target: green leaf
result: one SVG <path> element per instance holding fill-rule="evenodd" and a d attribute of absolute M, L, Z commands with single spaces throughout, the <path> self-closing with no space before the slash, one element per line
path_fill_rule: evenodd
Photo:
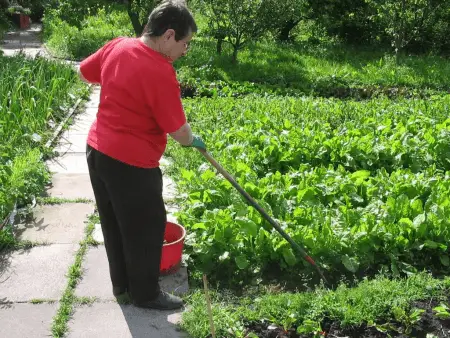
<path fill-rule="evenodd" d="M 240 226 L 243 231 L 249 236 L 255 237 L 257 236 L 258 228 L 258 227 L 253 221 L 246 218 L 241 217 L 237 217 L 236 220 L 236 221 Z"/>
<path fill-rule="evenodd" d="M 441 255 L 440 258 L 440 260 L 443 265 L 448 267 L 449 265 L 450 267 L 450 260 L 448 255 Z"/>
<path fill-rule="evenodd" d="M 190 170 L 183 169 L 181 170 L 182 178 L 188 180 L 186 181 L 191 181 L 193 177 L 194 178 L 195 177 L 195 173 L 194 172 Z"/>
<path fill-rule="evenodd" d="M 291 249 L 292 248 L 285 247 L 282 252 L 283 256 L 284 259 L 289 266 L 293 266 L 296 264 L 297 260 Z"/>
<path fill-rule="evenodd" d="M 368 170 L 360 170 L 355 172 L 350 176 L 352 180 L 354 180 L 356 184 L 360 184 L 366 179 L 369 177 L 370 177 L 371 172 Z"/>
<path fill-rule="evenodd" d="M 300 190 L 297 195 L 298 200 L 299 204 L 300 202 L 304 202 L 308 204 L 316 204 L 317 200 L 315 194 L 315 190 L 312 188 L 308 188 L 306 189 Z"/>
<path fill-rule="evenodd" d="M 397 215 L 399 215 L 401 217 L 407 217 L 409 212 L 410 203 L 409 202 L 409 198 L 405 195 L 403 194 L 396 198 L 396 209 Z"/>
<path fill-rule="evenodd" d="M 413 215 L 411 216 L 415 217 L 420 214 L 423 213 L 423 204 L 421 200 L 420 199 L 416 199 L 411 202 L 411 209 L 413 213 Z"/>
<path fill-rule="evenodd" d="M 426 240 L 424 244 L 426 248 L 427 247 L 433 249 L 434 249 L 438 248 L 439 244 L 435 242 L 430 240 Z"/>
<path fill-rule="evenodd" d="M 419 230 L 421 225 L 425 222 L 425 214 L 420 214 L 414 218 L 413 225 L 415 229 Z"/>
<path fill-rule="evenodd" d="M 255 333 L 251 332 L 247 334 L 246 337 L 247 338 L 258 338 L 258 337 Z"/>
<path fill-rule="evenodd" d="M 244 255 L 241 255 L 235 258 L 236 265 L 237 263 L 238 268 L 242 270 L 248 267 L 249 263 L 247 259 Z"/>
<path fill-rule="evenodd" d="M 359 264 L 354 258 L 350 258 L 350 257 L 346 255 L 341 258 L 341 260 L 342 262 L 346 268 L 348 270 L 354 273 L 358 270 L 359 266 Z"/>
<path fill-rule="evenodd" d="M 206 227 L 204 223 L 197 223 L 193 225 L 192 228 L 193 230 L 200 229 L 205 229 L 206 231 Z"/>
<path fill-rule="evenodd" d="M 413 226 L 413 222 L 408 218 L 401 218 L 398 223 L 399 223 L 399 225 L 403 228 L 409 228 Z"/>

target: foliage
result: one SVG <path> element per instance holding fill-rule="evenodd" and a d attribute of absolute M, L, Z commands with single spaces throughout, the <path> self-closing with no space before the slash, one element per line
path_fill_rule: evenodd
<path fill-rule="evenodd" d="M 203 0 L 204 8 L 203 14 L 207 16 L 209 20 L 209 24 L 211 28 L 211 35 L 218 40 L 217 52 L 221 53 L 221 42 L 227 42 L 233 46 L 233 54 L 232 61 L 236 63 L 239 50 L 243 48 L 248 42 L 257 40 L 263 36 L 269 29 L 267 24 L 264 19 L 264 12 L 265 0 L 225 0 L 220 2 L 213 0 Z"/>
<path fill-rule="evenodd" d="M 45 9 L 45 8 L 49 6 L 52 0 L 19 0 L 20 4 L 25 7 L 30 9 L 30 16 L 33 21 L 37 22 L 41 20 L 43 16 Z"/>
<path fill-rule="evenodd" d="M 24 8 L 23 6 L 19 5 L 15 5 L 8 7 L 7 12 L 10 14 L 22 14 L 29 15 L 31 14 L 31 10 L 28 8 Z"/>
<path fill-rule="evenodd" d="M 308 0 L 311 12 L 311 17 L 316 20 L 327 29 L 328 33 L 333 36 L 336 35 L 348 43 L 355 44 L 371 44 L 374 40 L 374 35 L 377 31 L 369 23 L 367 19 L 373 12 L 373 9 L 369 6 L 365 0 Z"/>
<path fill-rule="evenodd" d="M 81 28 L 84 20 L 89 16 L 95 16 L 97 13 L 97 11 L 106 6 L 109 7 L 108 5 L 112 6 L 109 1 L 105 0 L 65 0 L 61 1 L 55 0 L 50 0 L 50 4 L 46 9 L 44 16 L 45 18 L 50 10 L 50 16 L 58 18 L 67 23 L 71 26 L 75 26 Z"/>
<path fill-rule="evenodd" d="M 297 25 L 300 21 L 307 18 L 311 15 L 309 7 L 306 0 L 264 0 L 263 13 L 262 18 L 277 38 L 277 40 L 284 42 L 290 40 L 291 36 L 290 37 L 291 32 Z"/>
<path fill-rule="evenodd" d="M 415 311 L 414 302 L 421 300 L 429 302 L 433 299 L 446 299 L 450 284 L 448 279 L 442 280 L 436 280 L 425 274 L 419 274 L 402 280 L 391 280 L 381 277 L 377 277 L 372 281 L 365 280 L 352 288 L 346 286 L 342 284 L 335 290 L 325 290 L 319 287 L 310 292 L 289 293 L 283 292 L 278 293 L 270 292 L 249 292 L 245 296 L 238 299 L 224 293 L 212 292 L 212 310 L 217 336 L 224 337 L 252 337 L 251 332 L 245 331 L 245 324 L 252 321 L 261 321 L 281 326 L 286 330 L 293 329 L 300 333 L 311 333 L 321 327 L 321 323 L 337 320 L 343 328 L 357 327 L 365 324 L 381 329 L 383 325 L 389 323 L 391 318 L 398 318 L 400 326 L 406 329 L 414 318 L 420 317 L 421 311 Z M 210 328 L 208 318 L 207 307 L 203 292 L 199 289 L 187 298 L 191 308 L 183 313 L 181 326 L 192 338 L 208 336 Z M 441 306 L 435 310 L 445 314 L 445 308 Z"/>
<path fill-rule="evenodd" d="M 128 17 L 124 9 L 118 10 L 112 10 L 108 7 L 98 9 L 95 16 L 89 16 L 81 22 L 81 28 L 72 25 L 68 22 L 61 19 L 57 11 L 51 10 L 46 12 L 44 20 L 44 32 L 47 46 L 54 55 L 63 58 L 79 60 L 84 58 L 93 53 L 106 43 L 118 36 L 131 36 L 133 31 Z"/>
<path fill-rule="evenodd" d="M 377 25 L 384 28 L 384 32 L 390 37 L 392 46 L 396 53 L 404 48 L 413 40 L 418 38 L 423 32 L 424 28 L 428 25 L 434 24 L 439 12 L 446 7 L 450 6 L 450 1 L 434 0 L 400 0 L 402 1 L 390 0 L 379 1 L 377 0 L 365 0 L 377 13 L 369 18 L 377 24 Z"/>
<path fill-rule="evenodd" d="M 25 205 L 40 193 L 49 179 L 49 175 L 43 162 L 44 144 L 52 135 L 51 130 L 64 116 L 65 111 L 74 103 L 75 95 L 86 93 L 72 68 L 38 57 L 30 59 L 20 54 L 13 57 L 0 57 L 0 92 L 4 94 L 0 101 L 0 137 L 2 141 L 0 148 L 0 220 L 2 224 L 8 214 L 17 203 L 18 208 Z"/>
<path fill-rule="evenodd" d="M 445 171 L 450 170 L 450 121 L 447 116 L 448 96 L 433 101 L 405 100 L 395 104 L 387 100 L 375 100 L 363 103 L 313 99 L 260 99 L 253 97 L 237 100 L 233 99 L 197 100 L 185 105 L 189 118 L 198 131 L 210 130 L 203 135 L 217 159 L 237 180 L 282 226 L 295 240 L 303 243 L 311 254 L 324 264 L 331 277 L 372 274 L 381 269 L 394 275 L 413 273 L 425 269 L 439 273 L 448 271 L 449 251 L 448 247 L 450 210 L 447 197 L 450 192 L 449 178 Z M 177 148 L 170 148 L 175 164 L 178 186 L 184 195 L 179 219 L 189 232 L 186 244 L 192 267 L 230 285 L 261 277 L 277 268 L 287 273 L 294 268 L 306 276 L 311 274 L 308 264 L 295 258 L 287 242 L 268 226 L 254 209 L 246 206 L 242 199 L 227 181 L 203 164 L 200 158 Z"/>
<path fill-rule="evenodd" d="M 400 1 L 382 0 L 359 0 L 355 1 L 345 0 L 308 0 L 311 17 L 318 21 L 326 28 L 330 35 L 337 35 L 347 43 L 380 46 L 392 45 L 392 49 L 399 51 L 403 49 L 416 52 L 448 52 L 450 46 L 443 34 L 450 34 L 449 18 L 450 12 L 450 2 L 446 0 L 442 1 L 430 0 L 404 0 Z"/>
<path fill-rule="evenodd" d="M 3 11 L 0 7 L 0 39 L 2 39 L 5 32 L 11 27 L 11 23 L 5 11 Z M 1 51 L 0 53 L 1 55 Z"/>
<path fill-rule="evenodd" d="M 128 22 L 126 26 L 131 25 L 136 36 L 140 36 L 151 12 L 162 0 L 86 0 L 65 0 L 61 1 L 49 0 L 53 2 L 51 6 L 57 17 L 66 22 L 71 26 L 75 26 L 81 29 L 85 20 L 90 16 L 96 16 L 99 10 L 106 9 L 109 14 L 113 8 L 121 11 L 125 11 L 128 16 Z M 115 23 L 115 30 L 120 29 L 121 23 Z"/>
<path fill-rule="evenodd" d="M 394 57 L 385 54 L 382 50 L 346 47 L 329 44 L 314 45 L 306 42 L 289 45 L 281 45 L 267 42 L 251 43 L 239 54 L 240 62 L 234 65 L 226 55 L 215 55 L 215 43 L 196 36 L 193 42 L 189 54 L 175 63 L 180 80 L 187 96 L 202 95 L 213 97 L 218 96 L 239 96 L 253 92 L 261 94 L 268 93 L 286 95 L 309 95 L 329 97 L 365 99 L 382 95 L 390 97 L 412 97 L 429 96 L 434 91 L 445 91 L 450 78 L 450 63 L 445 59 L 435 56 L 421 57 L 401 54 L 396 62 Z"/>
<path fill-rule="evenodd" d="M 154 8 L 162 1 L 160 0 L 128 0 L 123 2 L 127 5 L 127 12 L 131 21 L 136 36 L 140 36 L 148 20 L 149 15 Z"/>

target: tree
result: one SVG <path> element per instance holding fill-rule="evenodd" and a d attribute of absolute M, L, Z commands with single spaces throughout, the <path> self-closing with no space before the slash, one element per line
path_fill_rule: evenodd
<path fill-rule="evenodd" d="M 134 30 L 137 37 L 141 35 L 146 24 L 148 19 L 148 17 L 151 12 L 158 4 L 162 2 L 161 0 L 119 0 L 127 6 L 127 12 Z"/>
<path fill-rule="evenodd" d="M 217 41 L 217 52 L 221 54 L 223 41 L 233 45 L 233 55 L 232 59 L 235 64 L 237 62 L 238 52 L 250 41 L 254 41 L 259 39 L 268 31 L 269 27 L 264 21 L 264 7 L 265 0 L 203 0 L 203 7 L 204 13 L 208 18 L 210 29 L 210 33 Z"/>
<path fill-rule="evenodd" d="M 367 3 L 375 9 L 376 14 L 370 17 L 372 21 L 377 22 L 383 27 L 385 32 L 391 39 L 391 44 L 395 51 L 396 55 L 414 39 L 418 37 L 424 29 L 427 21 L 435 22 L 432 20 L 441 8 L 447 2 L 442 0 L 366 0 Z"/>
<path fill-rule="evenodd" d="M 264 10 L 264 18 L 267 24 L 275 34 L 278 40 L 284 42 L 290 40 L 291 31 L 304 19 L 309 18 L 310 12 L 308 4 L 306 0 L 265 0 L 263 8 Z"/>
<path fill-rule="evenodd" d="M 373 27 L 373 23 L 367 19 L 372 14 L 372 10 L 365 0 L 307 0 L 310 10 L 311 19 L 313 19 L 322 26 L 326 28 L 327 32 L 330 36 L 337 36 L 347 43 L 358 44 L 366 44 L 375 41 L 373 37 L 378 31 Z"/>
<path fill-rule="evenodd" d="M 140 36 L 142 33 L 151 11 L 160 3 L 165 0 L 58 0 L 48 0 L 51 6 L 58 11 L 60 18 L 73 25 L 79 26 L 84 18 L 89 15 L 94 15 L 102 7 L 117 4 L 125 6 L 131 23 L 136 36 Z"/>

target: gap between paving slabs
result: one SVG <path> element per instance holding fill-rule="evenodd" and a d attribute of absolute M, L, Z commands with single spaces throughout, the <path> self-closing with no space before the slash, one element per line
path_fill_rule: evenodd
<path fill-rule="evenodd" d="M 73 308 L 76 298 L 74 294 L 75 288 L 81 276 L 82 272 L 81 270 L 82 262 L 88 246 L 88 241 L 92 233 L 94 227 L 92 222 L 89 222 L 85 230 L 85 238 L 80 242 L 79 247 L 76 253 L 74 262 L 70 267 L 67 275 L 68 279 L 67 285 L 63 294 L 59 302 L 59 307 L 55 316 L 54 316 L 51 329 L 53 337 L 63 337 L 66 333 L 68 328 L 67 324 L 73 312 Z M 90 219 L 92 219 L 91 215 Z"/>

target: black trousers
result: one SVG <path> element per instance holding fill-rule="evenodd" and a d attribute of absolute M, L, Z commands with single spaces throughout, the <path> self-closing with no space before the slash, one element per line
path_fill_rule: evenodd
<path fill-rule="evenodd" d="M 113 287 L 126 287 L 133 301 L 140 303 L 154 299 L 159 291 L 159 272 L 166 220 L 166 211 L 162 195 L 163 186 L 161 168 L 154 168 L 148 169 L 131 166 L 116 160 L 94 149 L 88 145 L 86 151 L 87 161 L 92 185 L 99 214 L 109 266 L 111 280 Z"/>

